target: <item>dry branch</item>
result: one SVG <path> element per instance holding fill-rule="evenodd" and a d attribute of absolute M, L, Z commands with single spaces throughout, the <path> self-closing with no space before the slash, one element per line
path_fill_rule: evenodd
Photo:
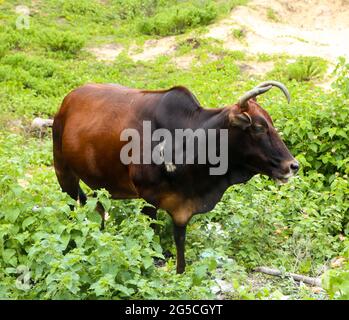
<path fill-rule="evenodd" d="M 277 269 L 273 269 L 268 267 L 258 267 L 254 269 L 254 271 L 264 273 L 269 275 L 278 276 L 287 276 L 292 278 L 296 281 L 299 281 L 308 284 L 312 286 L 322 287 L 321 279 L 292 273 L 287 273 L 289 272 L 284 273 Z"/>

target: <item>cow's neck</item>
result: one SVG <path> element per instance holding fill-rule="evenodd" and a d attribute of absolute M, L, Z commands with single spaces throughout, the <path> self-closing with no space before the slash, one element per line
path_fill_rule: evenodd
<path fill-rule="evenodd" d="M 180 184 L 180 190 L 183 190 L 183 185 L 187 186 L 185 189 L 186 194 L 191 193 L 196 199 L 197 206 L 196 213 L 211 211 L 221 198 L 228 187 L 234 184 L 243 183 L 247 182 L 254 174 L 239 163 L 238 159 L 230 159 L 228 160 L 235 160 L 228 163 L 236 163 L 229 166 L 228 171 L 223 175 L 210 175 L 209 166 L 195 165 L 189 165 L 182 176 L 183 181 Z M 229 127 L 229 119 L 228 117 L 230 108 L 223 108 L 221 109 L 204 109 L 193 119 L 194 127 L 196 128 L 211 129 L 224 129 L 235 130 Z M 233 157 L 235 152 L 229 152 L 229 157 Z M 229 141 L 229 148 L 233 146 Z M 215 186 L 213 190 L 211 187 Z"/>
<path fill-rule="evenodd" d="M 193 117 L 193 121 L 196 122 L 196 126 L 199 128 L 208 129 L 228 129 L 229 123 L 229 116 L 228 118 L 229 113 L 229 109 L 227 108 L 222 108 L 218 109 L 201 109 L 199 113 Z"/>

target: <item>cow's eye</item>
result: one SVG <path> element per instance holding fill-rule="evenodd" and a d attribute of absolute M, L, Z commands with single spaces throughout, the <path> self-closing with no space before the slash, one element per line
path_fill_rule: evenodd
<path fill-rule="evenodd" d="M 263 125 L 257 124 L 256 123 L 253 127 L 253 131 L 256 133 L 263 133 L 267 130 L 266 129 Z"/>

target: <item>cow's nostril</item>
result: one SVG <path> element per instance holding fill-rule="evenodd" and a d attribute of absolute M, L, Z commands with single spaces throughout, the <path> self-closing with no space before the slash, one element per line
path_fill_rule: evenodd
<path fill-rule="evenodd" d="M 296 160 L 294 163 L 293 161 L 290 165 L 290 169 L 295 172 L 299 170 L 299 164 Z"/>

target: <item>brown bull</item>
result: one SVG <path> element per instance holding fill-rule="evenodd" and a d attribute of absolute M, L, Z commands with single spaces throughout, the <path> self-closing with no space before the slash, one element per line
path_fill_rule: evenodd
<path fill-rule="evenodd" d="M 248 92 L 234 105 L 218 109 L 203 109 L 192 93 L 184 87 L 175 87 L 169 90 L 153 91 L 133 89 L 111 84 L 89 84 L 76 89 L 67 95 L 54 119 L 53 128 L 53 144 L 54 166 L 59 183 L 63 191 L 82 204 L 86 203 L 86 197 L 79 185 L 80 179 L 93 189 L 106 188 L 114 199 L 142 198 L 155 207 L 145 207 L 143 211 L 155 220 L 158 207 L 165 210 L 172 216 L 174 227 L 174 235 L 177 251 L 177 272 L 182 273 L 185 269 L 184 247 L 186 230 L 186 225 L 194 214 L 211 211 L 227 188 L 234 184 L 247 182 L 252 176 L 260 173 L 284 182 L 298 170 L 298 163 L 293 157 L 277 133 L 267 112 L 258 105 L 255 98 L 275 86 L 281 89 L 289 101 L 290 97 L 286 87 L 279 82 L 268 81 Z M 176 129 L 202 129 L 206 132 L 210 129 L 224 129 L 228 134 L 228 167 L 226 173 L 219 175 L 211 175 L 207 164 L 203 163 L 180 164 L 172 163 L 170 167 L 165 163 L 123 163 L 120 156 L 122 149 L 128 142 L 121 139 L 122 131 L 131 128 L 140 132 L 141 146 L 143 141 L 142 130 L 144 121 L 150 121 L 153 131 L 163 127 L 173 134 Z M 104 217 L 100 205 L 99 209 L 103 222 Z M 153 151 L 155 145 L 151 143 Z"/>

